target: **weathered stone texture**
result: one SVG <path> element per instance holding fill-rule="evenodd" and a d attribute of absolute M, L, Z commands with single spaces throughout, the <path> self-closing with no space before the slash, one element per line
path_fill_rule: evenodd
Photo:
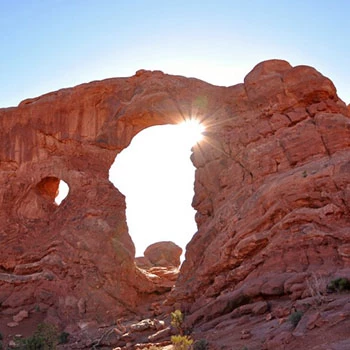
<path fill-rule="evenodd" d="M 166 75 L 161 72 L 139 71 L 134 77 L 113 79 L 85 84 L 24 101 L 16 108 L 0 109 L 0 250 L 0 294 L 1 310 L 15 314 L 24 309 L 30 310 L 38 304 L 55 311 L 63 324 L 80 319 L 100 319 L 105 321 L 138 309 L 161 290 L 169 290 L 160 284 L 161 274 L 150 276 L 137 268 L 134 262 L 135 250 L 126 226 L 124 197 L 108 180 L 109 169 L 117 154 L 129 144 L 133 136 L 146 127 L 159 124 L 176 123 L 190 116 L 199 118 L 206 127 L 205 137 L 193 150 L 192 160 L 196 168 L 194 204 L 198 231 L 189 244 L 177 283 L 168 300 L 168 304 L 179 303 L 189 315 L 186 322 L 195 327 L 232 311 L 235 305 L 285 296 L 293 300 L 307 296 L 306 279 L 315 272 L 323 276 L 342 275 L 350 277 L 350 109 L 338 98 L 333 83 L 313 68 L 304 66 L 293 67 L 285 61 L 271 60 L 259 64 L 246 76 L 244 83 L 229 87 L 217 87 L 195 79 Z M 69 194 L 59 207 L 53 203 L 60 178 L 70 186 Z"/>
<path fill-rule="evenodd" d="M 182 249 L 174 243 L 170 241 L 164 241 L 162 242 L 158 242 L 153 244 L 146 248 L 144 255 L 144 259 L 149 262 L 150 268 L 151 266 L 174 267 L 179 268 L 181 263 L 180 258 L 182 253 Z"/>

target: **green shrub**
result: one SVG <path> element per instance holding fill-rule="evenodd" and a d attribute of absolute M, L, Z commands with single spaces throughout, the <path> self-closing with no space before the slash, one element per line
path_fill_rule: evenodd
<path fill-rule="evenodd" d="M 332 280 L 328 285 L 328 289 L 333 292 L 337 292 L 350 291 L 350 280 L 346 278 L 339 278 Z"/>
<path fill-rule="evenodd" d="M 175 310 L 175 311 L 171 313 L 171 325 L 175 328 L 176 328 L 178 332 L 179 332 L 182 336 L 183 332 L 182 326 L 184 318 L 182 312 L 179 310 Z"/>
<path fill-rule="evenodd" d="M 203 339 L 201 339 L 196 341 L 195 341 L 193 345 L 193 350 L 207 350 L 208 348 L 208 344 L 207 340 Z"/>
<path fill-rule="evenodd" d="M 17 344 L 17 349 L 24 350 L 55 350 L 58 343 L 58 335 L 56 326 L 49 324 L 45 324 L 43 323 L 38 325 L 37 329 L 34 334 L 30 337 L 16 340 Z"/>
<path fill-rule="evenodd" d="M 174 346 L 174 349 L 177 350 L 190 350 L 192 345 L 193 341 L 190 337 L 186 336 L 178 335 L 176 335 L 171 337 L 171 341 Z"/>
<path fill-rule="evenodd" d="M 58 338 L 58 343 L 61 344 L 66 344 L 68 341 L 69 333 L 65 332 L 64 332 L 60 333 L 60 334 Z"/>
<path fill-rule="evenodd" d="M 295 328 L 297 326 L 303 315 L 304 314 L 300 311 L 296 311 L 294 312 L 289 316 L 289 320 Z"/>

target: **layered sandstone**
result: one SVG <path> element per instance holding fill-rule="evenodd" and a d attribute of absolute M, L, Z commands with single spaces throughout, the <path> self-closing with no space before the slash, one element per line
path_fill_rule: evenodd
<path fill-rule="evenodd" d="M 247 314 L 254 315 L 253 308 L 263 302 L 265 312 L 281 309 L 280 300 L 290 300 L 284 306 L 284 313 L 275 319 L 286 319 L 295 307 L 297 301 L 325 292 L 327 282 L 339 276 L 350 277 L 350 126 L 349 111 L 344 103 L 338 99 L 332 82 L 310 67 L 292 67 L 285 61 L 262 62 L 248 74 L 243 84 L 228 88 L 232 93 L 229 101 L 219 109 L 208 123 L 207 140 L 195 147 L 192 159 L 197 169 L 196 173 L 194 206 L 197 211 L 198 231 L 187 247 L 186 257 L 175 289 L 169 302 L 182 300 L 182 306 L 188 313 L 187 326 L 201 329 L 219 345 L 217 349 L 232 349 L 232 342 L 237 341 L 243 345 L 250 342 L 253 349 L 260 349 L 262 341 L 267 349 L 285 348 L 296 339 L 289 328 L 288 341 L 279 339 L 279 333 L 287 328 L 282 326 L 269 334 L 259 331 L 266 323 L 255 317 L 252 334 L 246 338 L 240 338 L 239 328 L 243 332 L 248 326 L 232 319 Z M 323 344 L 318 333 L 312 337 L 303 333 L 302 344 L 308 342 L 317 348 Z M 349 319 L 349 303 L 338 311 L 339 320 Z M 323 283 L 322 290 L 317 290 L 313 285 Z M 350 327 L 348 323 L 343 323 L 339 329 Z M 238 334 L 228 336 L 235 328 Z M 343 331 L 339 338 L 347 339 Z M 222 342 L 226 335 L 230 340 Z M 329 326 L 330 320 L 322 321 Z M 350 345 L 347 340 L 344 349 Z"/>
<path fill-rule="evenodd" d="M 349 113 L 344 103 L 338 99 L 335 88 L 330 80 L 324 77 L 313 68 L 301 66 L 293 68 L 285 61 L 270 61 L 259 64 L 245 79 L 244 84 L 231 87 L 230 101 L 209 120 L 207 141 L 195 147 L 192 159 L 197 169 L 196 173 L 194 206 L 197 211 L 198 232 L 189 244 L 175 295 L 188 301 L 196 309 L 205 298 L 205 302 L 229 290 L 254 296 L 293 295 L 296 299 L 302 291 L 294 292 L 292 287 L 297 276 L 316 271 L 322 274 L 332 273 L 348 267 L 350 188 L 349 182 L 350 140 Z M 185 282 L 193 275 L 201 276 L 189 285 Z M 200 262 L 195 251 L 202 251 Z"/>
<path fill-rule="evenodd" d="M 229 87 L 217 87 L 195 79 L 167 75 L 157 71 L 140 71 L 132 78 L 119 78 L 85 84 L 24 101 L 16 108 L 0 109 L 0 249 L 0 289 L 1 315 L 14 315 L 23 310 L 33 312 L 37 307 L 63 326 L 84 321 L 114 322 L 116 318 L 153 311 L 149 305 L 171 289 L 158 274 L 150 274 L 134 265 L 135 250 L 126 225 L 124 196 L 108 181 L 109 169 L 115 158 L 141 130 L 149 126 L 179 122 L 188 117 L 198 117 L 206 127 L 205 139 L 194 147 L 192 159 L 196 169 L 194 206 L 197 212 L 198 231 L 189 244 L 177 283 L 167 301 L 168 305 L 178 304 L 187 315 L 186 324 L 204 335 L 222 319 L 227 326 L 241 307 L 247 308 L 242 313 L 258 315 L 279 309 L 270 301 L 288 300 L 291 306 L 310 295 L 308 281 L 316 275 L 321 279 L 330 279 L 334 276 L 350 276 L 350 109 L 338 98 L 333 83 L 313 68 L 304 66 L 293 67 L 285 61 L 271 60 L 259 64 L 246 76 L 244 83 Z M 68 196 L 58 207 L 54 202 L 60 179 L 64 180 L 71 188 Z M 224 337 L 208 332 L 213 348 L 230 349 L 221 342 Z M 274 338 L 259 334 L 259 341 L 272 344 Z M 259 349 L 252 335 L 252 348 Z"/>

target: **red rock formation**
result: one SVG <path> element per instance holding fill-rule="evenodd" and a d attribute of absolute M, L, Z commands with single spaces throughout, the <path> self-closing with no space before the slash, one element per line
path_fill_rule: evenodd
<path fill-rule="evenodd" d="M 152 265 L 157 266 L 170 266 L 178 268 L 180 265 L 180 257 L 182 253 L 182 249 L 174 243 L 166 241 L 164 242 L 158 242 L 153 244 L 146 248 L 144 253 L 144 257 L 149 260 Z"/>
<path fill-rule="evenodd" d="M 259 64 L 245 79 L 245 83 L 231 88 L 235 93 L 230 96 L 229 113 L 216 114 L 216 119 L 209 124 L 210 136 L 194 150 L 193 161 L 198 170 L 196 176 L 194 205 L 197 210 L 198 232 L 189 245 L 178 288 L 186 288 L 186 295 L 193 303 L 202 294 L 211 298 L 232 287 L 252 296 L 291 293 L 288 280 L 300 273 L 316 271 L 326 273 L 349 267 L 347 257 L 342 252 L 349 242 L 349 169 L 350 123 L 346 105 L 336 97 L 336 91 L 331 81 L 312 68 L 302 66 L 293 68 L 285 61 L 270 61 Z M 184 282 L 191 275 L 201 276 L 190 288 L 194 293 L 188 293 L 189 286 Z M 280 284 L 271 289 L 267 283 L 266 274 Z M 202 251 L 202 259 L 198 261 L 197 250 Z"/>
<path fill-rule="evenodd" d="M 262 300 L 277 300 L 284 297 L 294 300 L 306 298 L 311 294 L 308 281 L 316 274 L 321 279 L 331 280 L 336 275 L 349 277 L 350 209 L 350 121 L 347 107 L 337 96 L 333 84 L 314 69 L 302 66 L 293 68 L 285 61 L 268 61 L 258 65 L 247 76 L 243 84 L 228 88 L 228 97 L 208 123 L 208 140 L 195 147 L 192 159 L 197 169 L 196 173 L 194 206 L 197 211 L 198 232 L 187 246 L 186 259 L 182 267 L 176 287 L 169 302 L 182 301 L 182 306 L 190 315 L 187 319 L 188 326 L 206 329 L 218 345 L 224 335 L 218 331 L 216 335 L 210 331 L 220 322 L 208 323 L 218 317 L 232 318 L 236 308 Z M 232 349 L 232 337 L 226 346 L 222 342 L 218 349 Z M 259 333 L 254 340 L 266 340 L 266 335 Z M 312 339 L 311 344 L 321 344 L 320 340 Z M 268 349 L 275 349 L 273 341 Z M 270 302 L 269 307 L 278 307 Z M 224 333 L 229 329 L 227 323 Z"/>
<path fill-rule="evenodd" d="M 157 277 L 147 275 L 136 267 L 134 261 L 135 250 L 126 226 L 124 196 L 108 181 L 108 171 L 115 157 L 140 130 L 153 125 L 176 123 L 189 116 L 198 117 L 206 127 L 206 137 L 193 150 L 192 159 L 196 169 L 194 206 L 197 212 L 198 231 L 189 244 L 179 279 L 167 303 L 178 302 L 187 314 L 186 323 L 210 338 L 213 346 L 222 349 L 231 349 L 224 344 L 226 328 L 221 323 L 239 326 L 233 319 L 236 313 L 258 316 L 270 309 L 275 316 L 280 308 L 271 301 L 289 300 L 288 307 L 311 294 L 307 282 L 315 272 L 324 279 L 337 275 L 350 277 L 350 183 L 350 116 L 348 107 L 338 98 L 333 83 L 310 66 L 291 67 L 286 61 L 272 60 L 257 65 L 246 77 L 244 83 L 230 87 L 217 87 L 195 79 L 166 75 L 160 72 L 138 71 L 135 77 L 113 79 L 85 84 L 24 101 L 16 108 L 0 109 L 0 204 L 0 289 L 1 315 L 14 315 L 23 310 L 33 312 L 36 306 L 63 324 L 94 319 L 100 322 L 111 322 L 122 315 L 146 309 L 139 304 L 151 302 L 160 289 Z M 252 328 L 242 330 L 243 340 L 253 345 L 248 349 L 261 349 L 261 343 L 272 349 L 277 340 L 276 335 L 257 335 Z M 70 186 L 69 196 L 58 206 L 53 202 L 60 178 Z M 299 337 L 286 330 L 286 345 Z M 224 333 L 207 332 L 219 324 Z M 338 341 L 344 340 L 339 332 Z"/>
<path fill-rule="evenodd" d="M 16 108 L 0 109 L 0 180 L 2 184 L 0 191 L 0 242 L 1 246 L 0 267 L 0 300 L 3 312 L 13 314 L 23 309 L 32 311 L 39 307 L 64 325 L 71 322 L 94 319 L 112 323 L 118 317 L 139 311 L 141 306 L 159 298 L 159 293 L 168 290 L 161 283 L 165 271 L 150 275 L 136 268 L 134 261 L 135 249 L 127 230 L 124 197 L 110 182 L 108 178 L 110 167 L 118 153 L 129 144 L 133 136 L 146 127 L 153 125 L 179 122 L 191 114 L 191 110 L 196 107 L 198 96 L 208 96 L 215 90 L 225 90 L 194 79 L 168 76 L 160 72 L 143 71 L 130 78 L 105 80 L 58 91 L 37 98 L 24 101 Z M 67 183 L 70 189 L 68 197 L 58 206 L 53 202 L 60 179 Z"/>
<path fill-rule="evenodd" d="M 144 256 L 136 257 L 135 260 L 137 266 L 144 269 L 148 269 L 154 267 L 174 267 L 178 269 L 180 266 L 181 262 L 180 258 L 182 254 L 182 249 L 173 242 L 169 241 L 165 241 L 152 244 L 145 249 Z"/>

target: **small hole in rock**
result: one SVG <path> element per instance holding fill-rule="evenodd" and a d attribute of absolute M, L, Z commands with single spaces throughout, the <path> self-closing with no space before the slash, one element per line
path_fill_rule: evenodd
<path fill-rule="evenodd" d="M 45 177 L 38 183 L 36 187 L 39 194 L 47 200 L 51 202 L 56 203 L 58 206 L 67 196 L 69 191 L 69 187 L 66 182 L 56 177 Z"/>

